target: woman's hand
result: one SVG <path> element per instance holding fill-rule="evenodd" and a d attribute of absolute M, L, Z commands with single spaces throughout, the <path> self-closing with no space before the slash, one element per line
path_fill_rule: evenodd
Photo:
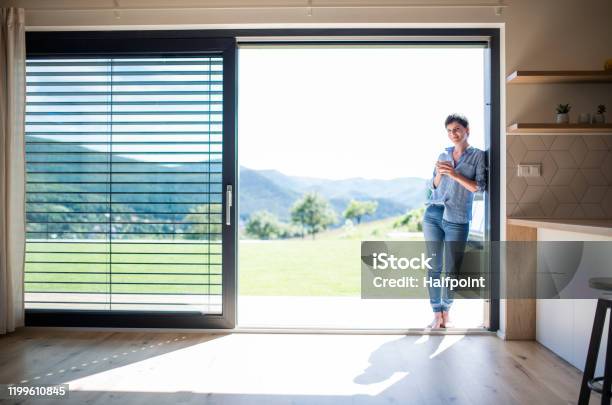
<path fill-rule="evenodd" d="M 448 175 L 449 177 L 454 178 L 456 177 L 456 173 L 454 168 L 453 167 L 450 162 L 446 161 L 437 161 L 436 164 L 437 173 L 444 175 Z"/>
<path fill-rule="evenodd" d="M 456 172 L 450 162 L 446 161 L 437 161 L 436 164 L 436 170 L 439 175 L 446 175 L 460 184 L 465 188 L 471 192 L 477 191 L 477 185 L 475 180 L 471 180 L 466 178 L 457 172 Z"/>

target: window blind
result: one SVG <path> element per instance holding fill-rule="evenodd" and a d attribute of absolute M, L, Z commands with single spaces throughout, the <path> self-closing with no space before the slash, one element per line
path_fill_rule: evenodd
<path fill-rule="evenodd" d="M 221 314 L 222 252 L 222 206 L 223 58 L 215 55 L 206 57 L 121 58 L 58 59 L 40 58 L 27 60 L 26 133 L 26 240 L 25 295 L 26 308 L 156 311 L 196 311 Z"/>

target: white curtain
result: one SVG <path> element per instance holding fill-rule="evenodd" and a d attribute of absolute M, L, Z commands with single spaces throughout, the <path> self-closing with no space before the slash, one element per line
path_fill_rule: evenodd
<path fill-rule="evenodd" d="M 0 189 L 0 334 L 4 334 L 24 325 L 24 299 L 23 284 L 25 240 L 25 158 L 24 135 L 25 93 L 25 13 L 23 8 L 0 8 Z"/>

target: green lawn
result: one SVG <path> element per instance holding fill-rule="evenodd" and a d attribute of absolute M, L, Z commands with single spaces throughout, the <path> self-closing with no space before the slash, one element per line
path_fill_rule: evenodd
<path fill-rule="evenodd" d="M 350 230 L 339 228 L 327 231 L 317 235 L 315 241 L 310 238 L 286 240 L 260 241 L 239 241 L 239 294 L 246 295 L 330 296 L 360 296 L 361 269 L 360 258 L 361 240 L 385 240 L 388 232 L 395 231 L 392 224 L 397 221 L 398 216 L 377 221 L 366 222 L 355 226 Z M 418 240 L 423 238 L 417 236 L 404 238 L 404 240 Z"/>
<path fill-rule="evenodd" d="M 221 267 L 220 244 L 189 243 L 160 244 L 146 243 L 112 244 L 113 266 L 111 275 L 109 269 L 110 246 L 106 243 L 37 243 L 30 240 L 27 244 L 26 265 L 26 292 L 76 292 L 109 293 L 111 282 L 112 293 L 163 293 L 204 294 L 221 292 Z M 264 241 L 239 241 L 239 295 L 317 295 L 321 296 L 360 295 L 360 240 L 385 239 L 397 217 L 383 220 L 361 224 L 348 231 L 342 228 L 320 233 L 316 238 Z"/>
<path fill-rule="evenodd" d="M 194 294 L 221 293 L 221 244 L 190 243 L 157 244 L 151 243 L 112 243 L 113 266 L 111 275 L 109 264 L 111 246 L 107 243 L 41 243 L 29 241 L 26 246 L 26 265 L 25 286 L 26 292 L 76 292 L 109 293 L 109 282 L 113 293 L 175 293 Z"/>
<path fill-rule="evenodd" d="M 239 294 L 246 295 L 336 295 L 359 295 L 360 287 L 360 240 L 310 240 L 247 241 L 241 241 L 239 247 Z"/>

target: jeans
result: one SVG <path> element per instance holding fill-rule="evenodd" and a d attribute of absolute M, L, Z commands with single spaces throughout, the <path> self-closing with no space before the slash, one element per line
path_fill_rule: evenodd
<path fill-rule="evenodd" d="M 433 259 L 429 262 L 432 268 L 428 271 L 428 275 L 432 280 L 439 280 L 444 266 L 446 278 L 454 276 L 462 261 L 469 230 L 469 223 L 457 223 L 449 222 L 443 219 L 444 205 L 429 205 L 425 211 L 423 221 L 423 230 L 426 243 L 427 255 Z M 428 286 L 431 306 L 434 312 L 448 311 L 453 303 L 453 291 L 446 287 Z"/>

